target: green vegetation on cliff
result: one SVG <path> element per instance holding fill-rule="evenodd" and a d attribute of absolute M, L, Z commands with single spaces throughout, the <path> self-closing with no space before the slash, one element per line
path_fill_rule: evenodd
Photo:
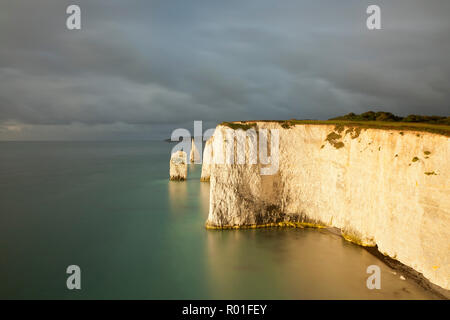
<path fill-rule="evenodd" d="M 352 113 L 342 116 L 329 119 L 332 120 L 338 120 L 361 121 L 372 121 L 395 122 L 418 123 L 438 124 L 445 125 L 450 125 L 450 117 L 433 116 L 411 115 L 404 117 L 400 117 L 393 114 L 389 112 L 382 112 L 384 111 L 377 112 L 369 111 L 359 115 Z"/>
<path fill-rule="evenodd" d="M 256 123 L 254 122 L 241 121 L 239 122 L 222 122 L 220 125 L 226 126 L 232 128 L 230 129 L 236 130 L 240 129 L 245 131 L 256 127 Z"/>
<path fill-rule="evenodd" d="M 233 129 L 238 129 L 247 130 L 256 126 L 256 122 L 275 122 L 280 124 L 283 128 L 288 129 L 298 125 L 312 124 L 317 125 L 333 125 L 341 127 L 359 128 L 357 132 L 355 130 L 355 137 L 359 136 L 361 128 L 368 128 L 392 130 L 398 130 L 402 136 L 405 131 L 412 131 L 429 132 L 450 137 L 450 117 L 428 116 L 410 115 L 406 117 L 399 117 L 387 112 L 375 112 L 371 111 L 358 115 L 353 113 L 340 117 L 334 118 L 327 120 L 299 120 L 295 119 L 285 120 L 259 120 L 231 122 L 220 123 Z"/>

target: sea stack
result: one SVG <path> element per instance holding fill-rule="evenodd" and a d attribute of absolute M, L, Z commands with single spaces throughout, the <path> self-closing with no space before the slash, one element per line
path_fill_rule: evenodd
<path fill-rule="evenodd" d="M 170 164 L 170 180 L 181 181 L 183 181 L 187 179 L 187 156 L 186 152 L 180 150 L 176 152 L 171 155 Z"/>
<path fill-rule="evenodd" d="M 190 163 L 200 163 L 200 161 L 201 157 L 199 152 L 195 144 L 195 142 L 194 137 L 192 140 L 190 154 Z"/>
<path fill-rule="evenodd" d="M 210 181 L 211 167 L 213 155 L 212 152 L 212 144 L 213 138 L 211 137 L 206 142 L 203 156 L 202 167 L 201 177 L 200 181 L 204 182 L 208 182 Z"/>

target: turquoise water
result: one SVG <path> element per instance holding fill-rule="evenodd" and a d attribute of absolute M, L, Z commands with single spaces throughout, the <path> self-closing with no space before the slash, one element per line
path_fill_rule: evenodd
<path fill-rule="evenodd" d="M 187 182 L 168 182 L 168 162 L 173 145 L 165 142 L 148 142 L 0 142 L 0 298 L 79 299 L 235 299 L 430 299 L 435 297 L 408 279 L 402 280 L 380 261 L 365 250 L 325 230 L 307 229 L 269 229 L 217 231 L 204 229 L 209 203 L 209 183 L 199 183 L 201 166 L 190 165 L 189 178 Z M 66 267 L 73 264 L 81 267 L 81 290 L 70 291 L 66 287 Z M 373 264 L 381 266 L 381 290 L 369 290 L 366 286 L 366 267 Z"/>

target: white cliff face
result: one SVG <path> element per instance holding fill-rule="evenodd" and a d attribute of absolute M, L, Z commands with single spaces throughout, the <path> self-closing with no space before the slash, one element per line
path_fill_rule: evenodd
<path fill-rule="evenodd" d="M 320 225 L 340 228 L 346 239 L 362 245 L 377 246 L 379 251 L 422 273 L 430 281 L 446 289 L 450 289 L 450 163 L 450 139 L 446 136 L 424 132 L 377 129 L 336 128 L 332 125 L 300 125 L 284 128 L 274 122 L 257 122 L 257 129 L 279 129 L 279 170 L 273 175 L 261 175 L 260 164 L 215 164 L 210 166 L 210 210 L 206 226 L 214 228 L 274 225 Z M 211 142 L 214 159 L 231 155 L 223 143 L 234 131 L 226 126 L 218 126 Z M 250 150 L 246 147 L 245 158 L 250 159 Z M 219 130 L 223 138 L 217 139 Z"/>
<path fill-rule="evenodd" d="M 182 151 L 177 151 L 171 155 L 170 164 L 170 180 L 186 180 L 187 178 L 187 156 L 186 152 Z"/>
<path fill-rule="evenodd" d="M 195 141 L 196 140 L 192 139 L 190 153 L 190 163 L 200 163 L 200 161 L 201 157 L 199 152 L 196 146 Z"/>
<path fill-rule="evenodd" d="M 207 140 L 207 141 L 205 145 L 202 164 L 201 180 L 202 182 L 206 182 L 210 181 L 211 166 L 213 154 L 212 151 L 212 145 L 213 137 L 212 137 Z"/>

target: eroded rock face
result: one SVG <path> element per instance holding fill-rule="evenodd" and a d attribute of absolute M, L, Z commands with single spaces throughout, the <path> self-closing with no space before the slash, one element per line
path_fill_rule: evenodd
<path fill-rule="evenodd" d="M 250 227 L 265 225 L 321 226 L 333 226 L 341 229 L 346 239 L 361 245 L 378 246 L 379 251 L 422 273 L 430 281 L 446 289 L 450 289 L 450 142 L 448 137 L 432 133 L 383 129 L 337 128 L 332 125 L 298 125 L 286 128 L 275 122 L 257 122 L 257 129 L 279 129 L 279 170 L 273 175 L 261 175 L 261 164 L 215 164 L 210 166 L 210 209 L 206 225 L 211 228 Z M 215 158 L 220 154 L 227 159 L 226 149 L 217 138 L 219 130 L 222 137 L 230 137 L 230 127 L 218 126 L 211 142 L 212 152 Z M 249 158 L 248 147 L 244 157 Z"/>
<path fill-rule="evenodd" d="M 187 156 L 186 152 L 182 151 L 177 151 L 171 155 L 170 164 L 170 180 L 176 180 L 180 181 L 188 179 L 187 178 Z"/>
<path fill-rule="evenodd" d="M 199 152 L 196 146 L 195 141 L 193 138 L 191 141 L 190 159 L 190 163 L 200 163 L 200 161 L 201 157 Z"/>
<path fill-rule="evenodd" d="M 202 182 L 206 182 L 210 181 L 211 168 L 212 158 L 213 157 L 212 150 L 212 145 L 213 137 L 212 137 L 207 140 L 207 141 L 205 145 L 202 164 L 201 180 Z"/>

